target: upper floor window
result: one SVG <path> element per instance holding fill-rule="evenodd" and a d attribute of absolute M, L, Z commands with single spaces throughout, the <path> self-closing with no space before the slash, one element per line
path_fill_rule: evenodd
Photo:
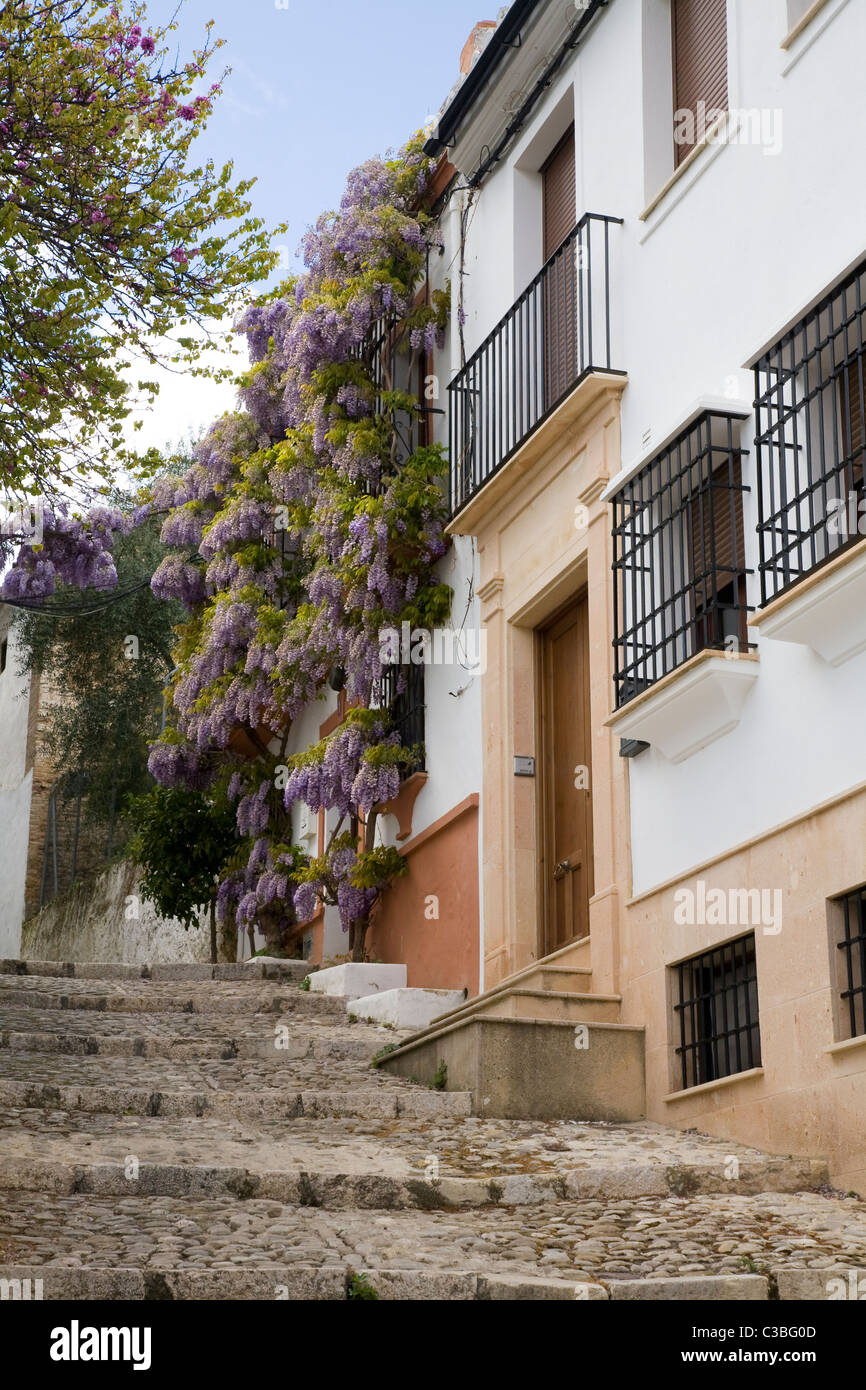
<path fill-rule="evenodd" d="M 425 710 L 426 706 L 425 687 L 425 665 L 410 663 L 385 666 L 381 678 L 377 683 L 373 701 L 377 707 L 389 711 L 391 731 L 398 735 L 400 746 L 409 751 L 412 757 L 401 769 L 401 778 L 405 780 L 414 773 L 425 770 Z"/>
<path fill-rule="evenodd" d="M 556 147 L 542 168 L 543 212 L 543 254 L 547 271 L 543 288 L 544 379 L 545 402 L 548 408 L 558 400 L 577 375 L 578 329 L 577 295 L 580 266 L 573 256 L 557 254 L 574 231 L 576 222 L 575 135 L 573 125 Z"/>
<path fill-rule="evenodd" d="M 726 0 L 672 0 L 672 44 L 675 166 L 679 165 L 705 134 L 708 128 L 719 115 L 727 110 L 728 98 L 727 35 Z"/>
<path fill-rule="evenodd" d="M 866 488 L 864 484 L 866 397 L 866 260 L 762 355 L 756 365 L 757 447 L 760 559 L 762 602 L 767 603 L 866 534 Z"/>
<path fill-rule="evenodd" d="M 739 422 L 732 417 L 706 411 L 626 483 L 613 499 L 615 660 L 616 704 L 618 708 L 704 649 L 746 653 L 750 647 L 747 628 L 748 611 L 743 516 L 743 455 L 738 442 Z"/>
<path fill-rule="evenodd" d="M 546 263 L 574 229 L 577 220 L 576 205 L 576 163 L 575 132 L 573 124 L 556 146 L 542 168 L 543 226 L 543 259 Z"/>

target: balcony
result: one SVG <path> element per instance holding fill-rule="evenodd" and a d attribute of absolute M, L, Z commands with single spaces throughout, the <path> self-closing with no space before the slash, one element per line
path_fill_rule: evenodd
<path fill-rule="evenodd" d="M 746 556 L 743 517 L 744 453 L 739 444 L 741 421 L 735 414 L 705 409 L 650 461 L 624 483 L 613 496 L 615 712 L 608 725 L 634 745 L 652 744 L 672 762 L 681 762 L 733 728 L 759 670 L 749 642 Z"/>
<path fill-rule="evenodd" d="M 752 621 L 766 637 L 810 646 L 831 665 L 838 665 L 866 649 L 866 431 L 866 265 L 865 261 L 796 323 L 755 365 L 760 562 L 762 610 Z"/>
<path fill-rule="evenodd" d="M 610 227 L 622 224 L 622 219 L 587 213 L 450 384 L 451 454 L 451 505 L 454 516 L 465 507 L 571 394 L 586 377 L 595 372 L 625 375 L 611 366 Z"/>

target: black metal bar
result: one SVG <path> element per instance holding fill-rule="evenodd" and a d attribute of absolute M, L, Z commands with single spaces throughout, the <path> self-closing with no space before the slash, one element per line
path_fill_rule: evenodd
<path fill-rule="evenodd" d="M 761 592 L 763 604 L 769 603 L 861 538 L 858 527 L 847 524 L 853 494 L 856 516 L 863 487 L 863 450 L 866 443 L 866 400 L 863 389 L 866 346 L 866 260 L 833 289 L 755 363 Z M 839 526 L 831 526 L 831 503 L 839 503 Z"/>
<path fill-rule="evenodd" d="M 760 1033 L 757 1009 L 758 1002 L 755 936 L 751 934 L 675 966 L 676 996 L 674 1008 L 679 1018 L 680 1045 L 674 1050 L 680 1061 L 683 1090 L 760 1065 Z M 730 965 L 725 959 L 730 949 Z M 729 992 L 732 997 L 730 1008 L 727 997 Z M 738 960 L 738 947 L 742 953 Z"/>
<path fill-rule="evenodd" d="M 614 371 L 610 364 L 610 224 L 621 225 L 623 219 L 587 213 L 473 354 L 449 386 L 453 416 L 467 419 L 465 447 L 474 459 L 468 487 L 464 485 L 460 454 L 452 447 L 450 495 L 455 512 L 463 507 L 550 415 L 590 370 Z M 604 238 L 600 282 L 604 284 L 604 303 L 599 306 L 593 302 L 591 235 L 593 222 L 604 224 Z M 593 362 L 594 334 L 606 341 L 600 364 Z"/>
<path fill-rule="evenodd" d="M 744 480 L 736 417 L 707 410 L 622 486 L 614 499 L 614 555 L 615 589 L 624 596 L 616 606 L 614 638 L 616 703 L 619 708 L 703 649 L 727 650 L 727 638 L 736 632 L 738 651 L 751 650 L 745 621 L 749 612 L 743 518 L 743 494 L 750 489 Z M 726 511 L 730 519 L 731 553 L 719 553 Z"/>

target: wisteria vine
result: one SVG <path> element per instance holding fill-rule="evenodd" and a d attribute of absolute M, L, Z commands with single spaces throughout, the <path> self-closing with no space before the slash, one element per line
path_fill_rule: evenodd
<path fill-rule="evenodd" d="M 415 750 L 403 748 L 379 697 L 383 673 L 380 632 L 403 622 L 430 628 L 449 619 L 452 594 L 434 570 L 446 549 L 443 449 L 418 440 L 423 406 L 410 386 L 428 352 L 443 343 L 448 311 L 448 291 L 424 292 L 427 259 L 438 232 L 423 200 L 432 169 L 417 137 L 393 158 L 369 160 L 350 175 L 338 212 L 322 216 L 303 241 L 305 271 L 248 310 L 239 326 L 248 341 L 251 364 L 240 391 L 242 409 L 217 421 L 195 451 L 194 464 L 183 478 L 162 479 L 132 518 L 100 510 L 80 519 L 59 513 L 46 519 L 42 549 L 23 547 L 4 587 L 10 596 L 50 595 L 56 583 L 111 587 L 111 536 L 156 512 L 165 514 L 161 538 L 168 551 L 151 582 L 155 594 L 183 602 L 189 617 L 178 634 L 168 727 L 151 752 L 150 771 L 162 786 L 223 787 L 235 806 L 241 853 L 220 883 L 219 917 L 275 935 L 313 918 L 319 902 L 337 906 L 356 958 L 361 956 L 372 909 L 406 863 L 396 850 L 377 842 L 378 809 L 394 798 Z M 345 718 L 330 735 L 290 757 L 292 724 L 323 691 L 336 670 L 345 676 Z M 319 856 L 307 856 L 291 840 L 292 809 L 298 802 L 328 814 L 329 839 Z"/>

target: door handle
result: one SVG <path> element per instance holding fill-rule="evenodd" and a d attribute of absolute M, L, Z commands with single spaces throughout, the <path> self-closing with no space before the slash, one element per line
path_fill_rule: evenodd
<path fill-rule="evenodd" d="M 558 881 L 565 877 L 572 867 L 569 859 L 566 859 L 556 864 L 554 871 L 554 880 Z"/>

